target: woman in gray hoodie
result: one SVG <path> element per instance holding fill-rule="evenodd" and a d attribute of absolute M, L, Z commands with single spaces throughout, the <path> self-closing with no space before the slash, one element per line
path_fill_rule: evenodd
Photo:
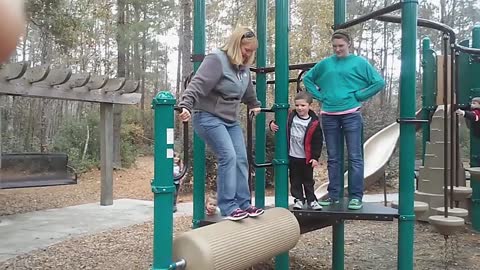
<path fill-rule="evenodd" d="M 182 95 L 179 105 L 182 109 L 179 118 L 183 121 L 188 121 L 193 113 L 192 119 L 194 129 L 197 133 L 213 151 L 218 161 L 217 184 L 217 202 L 222 215 L 231 220 L 240 220 L 249 216 L 254 217 L 263 214 L 264 210 L 251 205 L 248 183 L 248 163 L 243 132 L 239 120 L 240 103 L 246 103 L 250 111 L 259 113 L 261 104 L 257 98 L 252 82 L 249 66 L 253 63 L 258 42 L 253 31 L 245 27 L 238 27 L 233 32 L 223 47 L 215 50 L 206 56 L 196 73 Z"/>

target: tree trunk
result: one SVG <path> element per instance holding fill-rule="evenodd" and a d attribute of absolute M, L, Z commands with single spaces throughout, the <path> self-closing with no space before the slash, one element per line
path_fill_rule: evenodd
<path fill-rule="evenodd" d="M 140 91 L 142 96 L 141 97 L 140 107 L 141 111 L 141 116 L 143 129 L 146 130 L 145 107 L 145 74 L 147 65 L 146 63 L 147 41 L 147 29 L 145 29 L 142 34 L 142 45 L 141 62 L 141 66 L 142 70 L 141 74 Z M 143 20 L 146 21 L 147 19 L 147 13 L 145 9 L 143 12 Z"/>
<path fill-rule="evenodd" d="M 182 55 L 184 35 L 183 30 L 184 25 L 183 24 L 184 18 L 183 14 L 180 14 L 180 22 L 178 30 L 178 34 L 179 40 L 177 52 L 177 68 L 176 89 L 176 98 L 178 99 L 180 96 L 182 84 L 182 78 L 181 69 L 182 59 L 183 55 Z"/>
<path fill-rule="evenodd" d="M 125 25 L 125 9 L 126 7 L 125 0 L 117 0 L 117 8 L 118 12 L 117 17 L 117 31 L 116 35 L 117 47 L 117 77 L 126 77 L 126 41 L 124 37 Z M 115 169 L 121 167 L 121 140 L 120 136 L 121 124 L 122 109 L 121 105 L 115 105 L 113 115 L 113 147 L 114 151 L 113 156 L 113 165 Z"/>
<path fill-rule="evenodd" d="M 388 44 L 387 39 L 388 41 L 387 28 L 387 23 L 383 21 L 383 48 L 381 52 L 382 52 L 382 75 L 385 80 L 387 78 L 388 48 Z M 381 108 L 383 107 L 386 101 L 387 91 L 387 89 L 384 89 L 381 93 L 380 98 L 380 102 Z M 384 7 L 388 6 L 387 0 L 384 0 Z"/>
<path fill-rule="evenodd" d="M 440 0 L 440 12 L 441 10 L 440 14 L 441 18 L 440 16 L 440 21 L 441 23 L 445 23 L 446 17 L 446 0 Z"/>
<path fill-rule="evenodd" d="M 183 18 L 183 33 L 182 37 L 183 39 L 182 54 L 181 52 L 182 58 L 182 81 L 184 81 L 187 76 L 189 76 L 193 69 L 190 60 L 190 56 L 192 53 L 192 14 L 191 16 L 192 10 L 192 1 L 188 0 L 182 0 Z"/>

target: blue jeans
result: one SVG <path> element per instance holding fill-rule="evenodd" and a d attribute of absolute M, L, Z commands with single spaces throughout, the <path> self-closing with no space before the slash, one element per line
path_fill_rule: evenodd
<path fill-rule="evenodd" d="M 340 135 L 342 130 L 346 141 L 349 162 L 350 162 L 349 174 L 350 178 L 349 189 L 349 198 L 362 200 L 364 188 L 364 163 L 362 151 L 363 149 L 362 141 L 363 119 L 360 111 L 356 112 L 343 115 L 330 115 L 322 114 L 322 124 L 328 155 L 328 169 L 329 183 L 328 190 L 330 198 L 337 199 L 340 197 L 340 190 L 341 186 L 340 182 L 343 177 L 343 168 L 339 167 L 342 162 L 340 148 L 343 143 L 343 139 Z"/>
<path fill-rule="evenodd" d="M 197 133 L 212 150 L 216 156 L 218 161 L 217 184 L 217 203 L 222 215 L 229 215 L 238 208 L 244 210 L 250 207 L 250 193 L 248 183 L 248 163 L 243 133 L 242 129 L 237 121 L 232 123 L 226 122 L 220 118 L 207 112 L 195 112 L 192 119 L 194 129 Z"/>

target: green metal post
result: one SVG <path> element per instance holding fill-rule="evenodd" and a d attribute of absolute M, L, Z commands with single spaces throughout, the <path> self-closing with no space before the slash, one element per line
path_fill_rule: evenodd
<path fill-rule="evenodd" d="M 436 90 L 437 92 L 436 83 L 436 57 L 434 52 L 430 46 L 430 38 L 424 38 L 422 42 L 422 109 L 422 119 L 428 119 L 431 111 L 435 109 L 436 105 Z M 430 123 L 426 123 L 422 125 L 422 164 L 424 163 L 426 147 L 426 143 L 430 137 Z"/>
<path fill-rule="evenodd" d="M 275 143 L 276 147 L 275 152 L 274 166 L 275 172 L 275 203 L 276 207 L 288 208 L 288 161 L 286 141 L 287 141 L 287 134 L 286 129 L 289 104 L 288 105 L 289 82 L 288 80 L 289 76 L 288 42 L 289 20 L 289 0 L 276 0 L 275 9 L 276 13 L 275 26 L 275 103 L 275 120 L 279 127 L 279 131 L 275 135 Z M 275 262 L 275 270 L 285 270 L 289 269 L 289 256 L 287 252 L 277 256 Z"/>
<path fill-rule="evenodd" d="M 472 203 L 472 228 L 475 230 L 480 232 L 480 179 L 473 178 L 471 179 L 472 197 L 471 196 Z M 472 167 L 480 167 L 480 139 L 473 135 L 473 131 L 471 129 L 470 154 L 470 162 Z M 476 25 L 472 31 L 472 48 L 480 48 L 480 25 Z M 480 63 L 472 63 L 472 67 L 471 74 L 479 74 L 480 70 Z M 472 81 L 472 88 L 476 89 L 480 89 L 480 80 L 476 79 Z M 478 96 L 478 91 L 474 91 L 477 93 L 471 93 L 472 97 L 474 96 Z"/>
<path fill-rule="evenodd" d="M 155 133 L 154 146 L 154 177 L 151 185 L 154 196 L 154 218 L 153 257 L 152 270 L 168 270 L 172 262 L 173 228 L 173 204 L 175 188 L 173 184 L 173 152 L 174 105 L 176 101 L 172 94 L 166 90 L 158 93 L 152 102 L 154 109 L 154 129 Z"/>
<path fill-rule="evenodd" d="M 197 229 L 199 222 L 205 218 L 205 164 L 205 145 L 201 138 L 194 132 L 194 158 L 193 165 L 194 170 L 193 175 L 194 179 L 193 184 L 194 188 L 193 197 L 193 227 Z M 194 54 L 199 55 L 204 55 L 206 43 L 205 36 L 205 23 L 206 19 L 205 4 L 205 0 L 195 0 L 194 5 Z M 196 71 L 201 63 L 195 61 L 194 66 L 194 70 Z"/>
<path fill-rule="evenodd" d="M 258 42 L 257 57 L 257 67 L 266 67 L 267 45 L 267 34 L 266 36 L 267 28 L 267 0 L 257 0 L 257 36 Z M 256 117 L 255 138 L 255 153 L 256 163 L 265 163 L 265 152 L 266 140 L 265 123 L 266 119 L 265 114 L 260 114 Z M 257 207 L 264 208 L 265 204 L 265 168 L 257 168 L 255 172 L 255 204 Z M 266 73 L 256 73 L 256 87 L 257 97 L 264 107 L 266 103 Z"/>
<path fill-rule="evenodd" d="M 340 221 L 339 223 L 333 226 L 332 235 L 332 269 L 336 270 L 340 270 L 344 269 L 344 221 Z M 334 0 L 334 25 L 345 23 L 346 19 L 346 0 Z M 341 153 L 340 162 L 340 170 L 339 174 L 341 178 L 340 183 L 340 200 L 342 200 L 344 195 L 344 140 L 343 131 L 341 135 L 342 142 L 339 146 L 339 153 Z"/>
<path fill-rule="evenodd" d="M 399 148 L 400 152 L 399 194 L 399 221 L 397 269 L 402 270 L 413 270 L 413 265 L 414 225 L 415 225 L 414 202 L 414 184 L 411 178 L 414 173 L 415 153 L 415 124 L 404 122 L 400 124 L 400 144 Z M 400 91 L 400 119 L 415 118 L 416 102 L 416 48 L 417 26 L 417 15 L 418 1 L 412 0 L 403 1 L 401 28 L 402 27 Z"/>
<path fill-rule="evenodd" d="M 457 104 L 464 106 L 470 104 L 471 94 L 471 90 L 475 76 L 472 73 L 472 71 L 470 59 L 470 55 L 466 53 L 460 52 L 458 57 L 459 69 L 457 81 L 458 85 L 458 89 Z M 459 41 L 459 45 L 467 47 L 471 47 L 470 40 L 464 40 L 460 42 Z"/>

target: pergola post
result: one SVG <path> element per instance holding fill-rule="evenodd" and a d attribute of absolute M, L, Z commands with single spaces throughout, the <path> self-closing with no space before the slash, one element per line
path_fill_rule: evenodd
<path fill-rule="evenodd" d="M 101 167 L 101 194 L 100 203 L 102 206 L 113 205 L 113 104 L 107 103 L 101 103 L 100 108 L 100 129 Z"/>

